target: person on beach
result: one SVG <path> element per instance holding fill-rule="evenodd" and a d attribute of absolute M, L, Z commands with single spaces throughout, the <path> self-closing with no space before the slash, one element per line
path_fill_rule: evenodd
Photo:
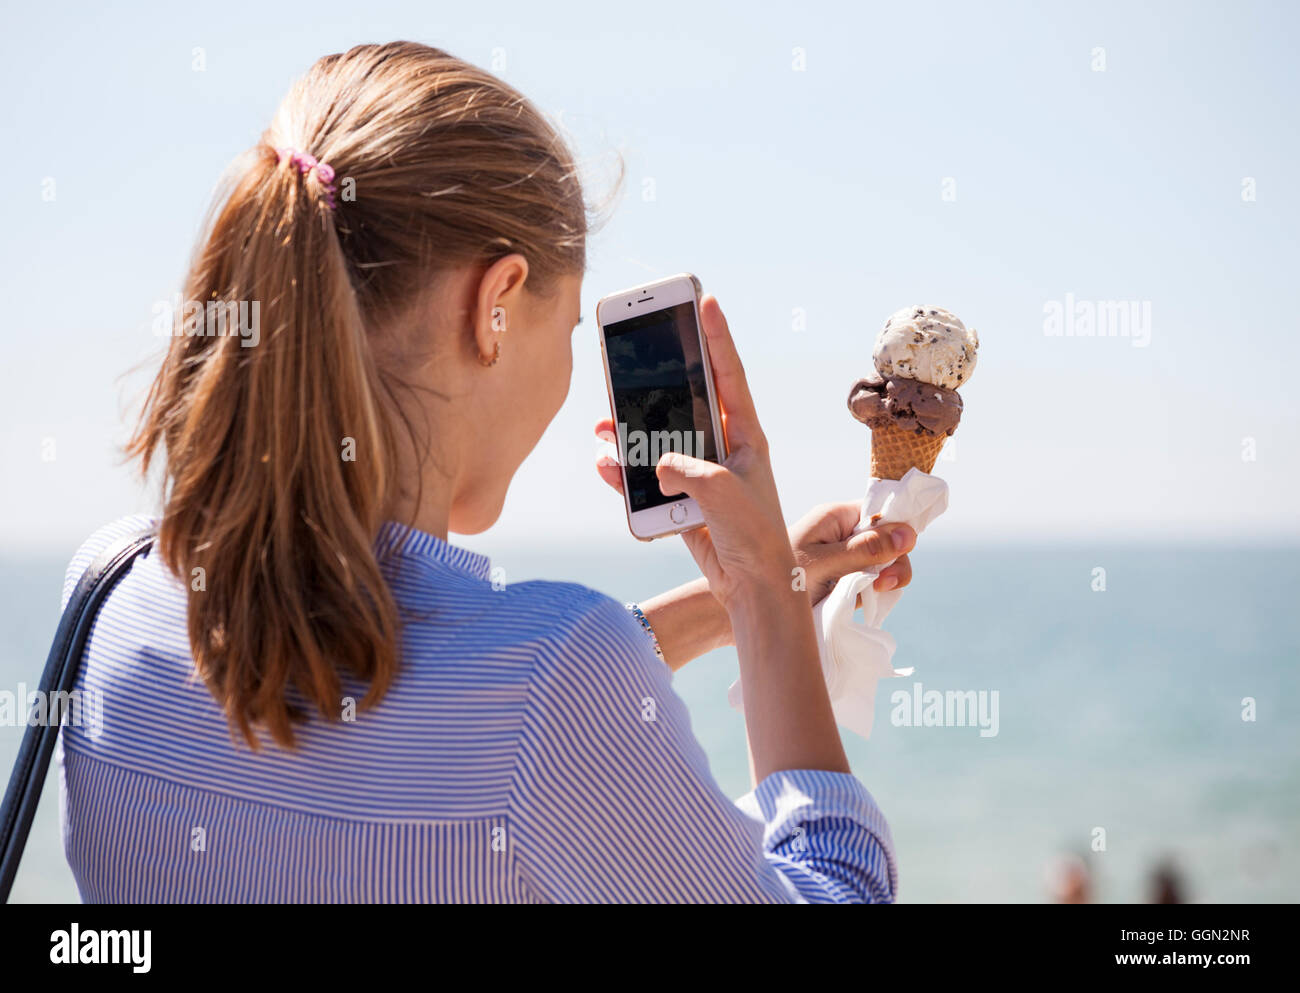
<path fill-rule="evenodd" d="M 843 574 L 890 562 L 876 588 L 907 585 L 914 534 L 902 524 L 856 534 L 858 502 L 823 506 L 786 531 L 764 436 L 733 339 L 717 301 L 705 298 L 701 313 L 732 454 L 722 465 L 667 455 L 657 468 L 663 490 L 698 500 L 709 527 L 684 535 L 703 577 L 631 609 L 580 584 L 493 582 L 487 558 L 447 542 L 448 533 L 478 534 L 498 519 L 512 477 L 566 399 L 590 216 L 571 151 L 527 99 L 488 73 L 429 46 L 365 45 L 319 60 L 286 97 L 264 139 L 236 165 L 195 251 L 184 299 L 256 316 L 257 334 L 211 334 L 179 322 L 128 451 L 164 482 L 156 548 L 134 564 L 100 611 L 78 687 L 103 693 L 100 733 L 65 726 L 59 753 L 66 855 L 85 901 L 890 902 L 898 887 L 889 827 L 869 793 L 850 772 L 821 674 L 811 608 Z M 755 790 L 735 804 L 720 792 L 669 677 L 690 659 L 727 643 L 738 649 Z M 132 516 L 99 530 L 73 558 L 64 595 L 104 546 L 155 518 Z"/>

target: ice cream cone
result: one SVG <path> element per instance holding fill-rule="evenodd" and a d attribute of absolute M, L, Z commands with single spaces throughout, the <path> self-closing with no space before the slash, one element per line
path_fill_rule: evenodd
<path fill-rule="evenodd" d="M 947 437 L 953 433 L 961 420 L 964 403 L 957 389 L 970 378 L 976 363 L 979 336 L 952 313 L 941 308 L 916 306 L 901 309 L 890 316 L 874 343 L 872 355 L 874 371 L 852 384 L 847 404 L 853 417 L 872 429 L 871 474 L 876 479 L 901 480 L 912 467 L 930 474 Z"/>
<path fill-rule="evenodd" d="M 871 428 L 871 476 L 879 479 L 900 480 L 910 468 L 915 467 L 928 474 L 932 469 L 946 439 L 946 435 L 924 433 L 918 434 L 914 428 L 910 429 L 901 428 L 893 423 L 885 423 Z"/>

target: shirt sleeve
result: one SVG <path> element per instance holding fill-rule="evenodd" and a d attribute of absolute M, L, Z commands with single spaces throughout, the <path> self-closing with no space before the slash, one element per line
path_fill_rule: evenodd
<path fill-rule="evenodd" d="M 95 559 L 107 549 L 113 541 L 139 530 L 152 522 L 152 517 L 148 514 L 138 514 L 119 519 L 103 526 L 95 532 L 81 545 L 73 556 L 66 570 L 62 592 L 61 609 L 65 609 L 80 579 Z"/>
<path fill-rule="evenodd" d="M 686 708 L 670 686 L 670 669 L 656 659 L 640 626 L 621 604 L 590 590 L 573 619 L 540 641 L 512 784 L 511 808 L 517 869 L 526 888 L 543 900 L 565 902 L 891 902 L 897 887 L 893 847 L 885 820 L 867 790 L 852 775 L 813 770 L 790 770 L 770 775 L 736 805 L 728 801 L 711 776 L 704 752 L 692 733 Z"/>

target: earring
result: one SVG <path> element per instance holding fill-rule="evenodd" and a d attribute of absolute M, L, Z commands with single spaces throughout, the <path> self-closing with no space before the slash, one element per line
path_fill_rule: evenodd
<path fill-rule="evenodd" d="M 481 354 L 478 357 L 479 363 L 485 367 L 491 367 L 497 364 L 500 358 L 501 351 L 499 342 L 494 343 L 494 353 L 490 360 L 485 359 Z"/>
<path fill-rule="evenodd" d="M 504 333 L 507 329 L 505 308 L 499 306 L 494 308 L 492 312 L 491 325 L 493 330 L 499 333 Z"/>

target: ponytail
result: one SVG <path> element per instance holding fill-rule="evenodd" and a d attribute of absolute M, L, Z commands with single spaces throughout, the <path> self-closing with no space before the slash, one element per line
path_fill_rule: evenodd
<path fill-rule="evenodd" d="M 388 495 L 394 447 L 379 404 L 379 381 L 330 210 L 311 180 L 268 148 L 217 214 L 188 279 L 186 301 L 222 301 L 226 315 L 240 314 L 238 333 L 214 334 L 204 306 L 202 334 L 194 333 L 192 304 L 180 316 L 167 362 L 149 394 L 139 431 L 128 449 L 147 466 L 162 444 L 169 454 L 169 485 L 158 540 L 163 560 L 188 583 L 188 632 L 198 672 L 250 746 L 258 746 L 252 726 L 263 723 L 277 744 L 292 745 L 290 686 L 328 718 L 337 718 L 343 703 L 338 659 L 371 685 L 363 706 L 381 697 L 396 673 L 397 614 L 371 547 Z"/>
<path fill-rule="evenodd" d="M 398 667 L 399 617 L 372 545 L 394 496 L 397 447 L 389 386 L 372 353 L 367 334 L 419 298 L 439 270 L 522 252 L 539 289 L 555 274 L 580 272 L 585 264 L 586 210 L 574 163 L 562 140 L 527 100 L 499 79 L 443 52 L 413 43 L 361 46 L 320 60 L 288 95 L 263 141 L 238 168 L 229 194 L 220 199 L 191 267 L 175 333 L 128 450 L 144 467 L 166 459 L 159 553 L 188 589 L 188 631 L 197 672 L 252 748 L 263 726 L 278 744 L 293 745 L 292 724 L 305 706 L 332 720 L 341 715 L 344 674 L 369 683 L 361 707 L 377 704 L 392 683 Z M 239 333 L 216 333 L 205 316 L 212 310 L 235 318 Z"/>

